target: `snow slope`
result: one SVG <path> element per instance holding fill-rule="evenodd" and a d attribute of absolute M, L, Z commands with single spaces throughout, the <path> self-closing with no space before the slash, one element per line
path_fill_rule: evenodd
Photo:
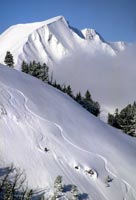
<path fill-rule="evenodd" d="M 109 126 L 89 113 L 68 96 L 35 78 L 4 66 L 0 65 L 0 150 L 1 154 L 0 159 L 0 167 L 9 165 L 12 162 L 26 171 L 29 186 L 47 190 L 49 194 L 52 187 L 53 181 L 57 175 L 62 175 L 66 185 L 73 184 L 77 185 L 81 193 L 88 194 L 88 199 L 98 200 L 136 200 L 136 176 L 135 172 L 136 166 L 136 143 L 134 139 Z M 109 183 L 110 187 L 106 187 L 105 180 L 108 174 L 113 180 Z M 86 171 L 91 168 L 95 174 L 91 177 Z M 44 149 L 46 146 L 50 151 L 46 153 Z M 78 165 L 78 169 L 74 168 Z"/>
<path fill-rule="evenodd" d="M 136 45 L 128 44 L 121 42 L 108 42 L 102 38 L 100 34 L 93 29 L 87 28 L 81 31 L 71 26 L 68 23 L 62 15 L 42 22 L 26 24 L 19 24 L 11 27 L 0 36 L 0 63 L 3 63 L 6 51 L 10 50 L 14 57 L 16 68 L 20 70 L 20 67 L 23 60 L 29 62 L 34 60 L 46 63 L 50 68 L 50 72 L 53 72 L 54 78 L 57 82 L 62 84 L 71 85 L 74 93 L 81 91 L 83 96 L 85 92 L 88 88 L 89 89 L 94 99 L 100 102 L 102 109 L 102 115 L 108 112 L 114 111 L 116 107 L 121 108 L 129 103 L 133 103 L 136 98 L 135 88 L 136 82 L 136 71 L 135 67 L 136 63 Z"/>

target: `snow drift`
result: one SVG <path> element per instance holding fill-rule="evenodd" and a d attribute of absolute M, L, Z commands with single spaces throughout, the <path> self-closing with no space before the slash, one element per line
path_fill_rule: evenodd
<path fill-rule="evenodd" d="M 26 171 L 29 186 L 44 189 L 49 193 L 52 191 L 48 188 L 52 188 L 54 179 L 58 175 L 62 175 L 65 184 L 74 184 L 78 186 L 80 192 L 88 194 L 88 199 L 98 200 L 124 200 L 136 200 L 136 178 L 135 174 L 136 164 L 136 143 L 134 139 L 111 127 L 89 113 L 67 95 L 33 77 L 9 68 L 5 66 L 0 65 L 0 150 L 1 154 L 0 159 L 0 163 L 1 167 L 9 165 L 12 161 L 18 167 Z M 112 178 L 112 182 L 106 188 L 105 180 L 108 175 Z M 91 169 L 94 175 L 87 173 Z M 49 149 L 49 152 L 45 152 L 45 147 Z"/>

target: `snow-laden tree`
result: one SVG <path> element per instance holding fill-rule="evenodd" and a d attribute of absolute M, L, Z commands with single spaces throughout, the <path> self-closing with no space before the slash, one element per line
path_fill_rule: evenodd
<path fill-rule="evenodd" d="M 78 200 L 79 198 L 79 193 L 78 189 L 76 185 L 72 185 L 71 193 L 72 195 L 72 200 Z"/>
<path fill-rule="evenodd" d="M 57 191 L 62 192 L 63 190 L 62 180 L 62 176 L 58 175 L 60 176 L 57 176 L 54 182 L 54 187 L 56 190 Z"/>

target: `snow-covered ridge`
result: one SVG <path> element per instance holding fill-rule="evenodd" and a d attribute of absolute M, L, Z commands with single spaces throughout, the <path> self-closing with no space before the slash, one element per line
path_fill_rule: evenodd
<path fill-rule="evenodd" d="M 78 186 L 80 193 L 86 193 L 89 195 L 88 199 L 101 200 L 123 200 L 136 200 L 136 179 L 135 174 L 136 162 L 135 158 L 136 152 L 136 143 L 132 138 L 109 126 L 98 119 L 89 113 L 68 96 L 35 78 L 4 66 L 0 65 L 0 125 L 1 129 L 0 138 L 0 163 L 1 167 L 9 165 L 12 161 L 18 167 L 25 169 L 27 176 L 28 182 L 31 187 L 37 187 L 42 189 L 46 188 L 48 193 L 51 191 L 48 189 L 53 187 L 53 181 L 57 175 L 62 175 L 65 184 L 74 184 Z M 107 188 L 105 180 L 108 175 L 112 180 Z M 45 147 L 50 150 L 45 153 Z"/>
<path fill-rule="evenodd" d="M 62 21 L 67 27 L 67 23 L 65 20 L 62 16 L 58 16 L 42 22 L 31 23 L 27 24 L 22 24 L 14 25 L 12 26 L 3 33 L 0 36 L 0 43 L 2 47 L 0 51 L 0 62 L 2 62 L 3 64 L 4 60 L 5 52 L 9 50 L 10 51 L 13 53 L 15 59 L 15 63 L 17 63 L 18 58 L 19 54 L 23 52 L 23 48 L 25 44 L 30 40 L 28 39 L 31 34 L 39 28 L 43 27 L 44 26 L 50 25 L 57 22 L 58 21 Z M 34 54 L 33 56 L 35 56 Z"/>
<path fill-rule="evenodd" d="M 0 50 L 0 62 L 2 63 L 4 62 L 4 58 L 6 51 L 11 51 L 15 59 L 15 64 L 20 65 L 23 59 L 27 61 L 34 60 L 48 62 L 46 64 L 54 66 L 55 62 L 59 61 L 64 58 L 67 54 L 71 54 L 73 50 L 77 51 L 78 48 L 84 49 L 84 48 L 91 52 L 90 49 L 94 49 L 94 52 L 99 50 L 100 51 L 110 55 L 115 55 L 114 46 L 104 42 L 98 33 L 96 35 L 96 31 L 92 29 L 86 29 L 82 31 L 82 32 L 85 37 L 84 39 L 76 32 L 72 29 L 63 16 L 58 16 L 42 22 L 31 23 L 27 24 L 20 24 L 12 26 L 0 35 L 0 44 L 2 48 Z M 88 43 L 88 39 L 91 39 L 92 44 Z M 35 35 L 39 35 L 38 37 L 34 36 Z M 120 50 L 122 48 L 117 48 Z M 46 36 L 49 34 L 49 37 Z M 40 30 L 44 29 L 44 31 Z"/>

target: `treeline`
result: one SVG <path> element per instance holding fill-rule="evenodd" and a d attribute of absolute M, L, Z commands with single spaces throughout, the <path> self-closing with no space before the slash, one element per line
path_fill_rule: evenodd
<path fill-rule="evenodd" d="M 87 110 L 94 115 L 97 116 L 100 114 L 100 105 L 99 103 L 94 101 L 92 98 L 90 93 L 89 90 L 86 91 L 85 96 L 81 96 L 81 95 L 80 91 L 75 97 L 74 95 L 71 87 L 69 84 L 68 86 L 59 84 L 55 81 L 57 80 L 54 81 L 53 75 L 52 73 L 50 78 L 49 73 L 49 68 L 45 63 L 41 64 L 39 62 L 35 62 L 35 61 L 29 63 L 29 64 L 24 61 L 22 63 L 22 72 L 24 72 L 33 76 L 43 81 L 48 83 L 49 84 L 65 93 L 66 93 L 81 105 Z"/>
<path fill-rule="evenodd" d="M 53 80 L 53 76 L 52 74 L 50 78 L 49 75 L 49 69 L 47 65 L 45 64 L 42 65 L 38 62 L 37 64 L 35 61 L 31 62 L 28 65 L 27 63 L 23 61 L 22 66 L 22 71 L 40 79 L 65 93 L 66 93 L 81 105 L 87 110 L 94 115 L 97 116 L 100 114 L 100 104 L 92 99 L 90 92 L 87 90 L 85 94 L 85 96 L 82 96 L 80 92 L 74 96 L 72 89 L 70 85 L 67 86 L 58 84 L 57 82 Z M 120 111 L 116 109 L 114 114 L 108 114 L 108 123 L 112 126 L 122 130 L 125 133 L 129 135 L 134 136 L 136 137 L 136 103 L 135 101 L 132 105 L 130 104 Z M 4 62 L 10 67 L 14 67 L 14 60 L 12 54 L 8 51 L 6 54 Z"/>
<path fill-rule="evenodd" d="M 116 109 L 114 114 L 110 114 L 109 112 L 108 116 L 108 124 L 110 124 L 112 126 L 122 130 L 124 132 L 129 135 L 136 137 L 136 102 L 132 103 L 134 104 L 130 104 L 128 105 L 120 111 L 117 109 Z"/>

